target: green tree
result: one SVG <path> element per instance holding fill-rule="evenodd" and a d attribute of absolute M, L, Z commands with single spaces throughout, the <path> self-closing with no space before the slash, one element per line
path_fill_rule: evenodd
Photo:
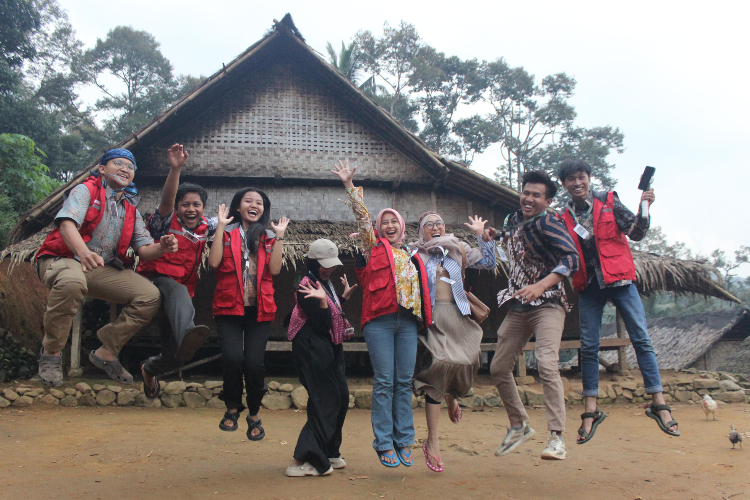
<path fill-rule="evenodd" d="M 110 117 L 106 122 L 106 131 L 109 138 L 113 142 L 139 129 L 160 112 L 178 96 L 178 85 L 172 73 L 172 65 L 160 51 L 159 44 L 151 34 L 124 26 L 118 26 L 110 31 L 104 40 L 98 39 L 95 47 L 86 51 L 85 56 L 90 79 L 104 94 L 103 98 L 97 101 L 96 110 L 108 112 Z M 105 83 L 104 75 L 109 75 L 118 82 L 118 87 Z"/>
<path fill-rule="evenodd" d="M 678 259 L 693 259 L 692 252 L 685 243 L 679 241 L 672 244 L 669 243 L 665 234 L 661 226 L 653 226 L 648 231 L 645 237 L 640 241 L 635 241 L 629 240 L 630 246 L 634 250 L 656 254 L 662 256 Z"/>

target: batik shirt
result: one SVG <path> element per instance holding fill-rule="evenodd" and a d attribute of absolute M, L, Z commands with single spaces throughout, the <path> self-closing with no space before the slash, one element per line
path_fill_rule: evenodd
<path fill-rule="evenodd" d="M 557 216 L 545 212 L 528 220 L 523 220 L 523 214 L 519 211 L 508 218 L 507 227 L 503 228 L 507 245 L 507 254 L 510 268 L 509 273 L 508 288 L 499 292 L 498 299 L 499 306 L 512 299 L 515 293 L 524 287 L 539 282 L 551 273 L 556 273 L 566 277 L 572 276 L 580 267 L 580 259 L 577 249 L 564 224 Z M 514 299 L 522 309 L 539 306 L 547 302 L 558 302 L 569 312 L 571 308 L 568 302 L 562 281 L 556 285 L 545 290 L 540 297 L 530 302 L 519 298 Z"/>
<path fill-rule="evenodd" d="M 594 194 L 600 201 L 605 202 L 608 192 L 591 191 L 582 206 L 578 206 L 570 199 L 566 205 L 569 210 L 575 214 L 575 221 L 585 228 L 591 236 L 585 240 L 578 235 L 575 235 L 580 241 L 588 277 L 587 286 L 596 275 L 600 288 L 623 286 L 632 284 L 632 280 L 621 280 L 609 284 L 605 284 L 593 229 L 593 212 Z M 640 241 L 645 237 L 650 225 L 650 218 L 642 218 L 639 212 L 637 216 L 621 203 L 615 192 L 613 200 L 613 215 L 620 231 L 634 241 Z"/>
<path fill-rule="evenodd" d="M 117 199 L 117 193 L 107 186 L 105 206 L 101 208 L 104 212 L 100 221 L 92 233 L 90 241 L 86 243 L 87 248 L 101 257 L 107 263 L 113 261 L 117 256 L 118 244 L 123 228 L 126 210 L 125 202 L 136 206 L 139 200 L 124 195 Z M 90 194 L 88 188 L 82 183 L 72 189 L 55 219 L 55 223 L 58 228 L 63 219 L 69 219 L 74 221 L 79 229 L 88 211 L 90 202 Z M 136 209 L 134 229 L 130 245 L 136 253 L 140 247 L 155 243 L 153 239 L 147 230 L 141 214 Z M 114 199 L 114 206 L 110 203 Z"/>
<path fill-rule="evenodd" d="M 397 294 L 397 301 L 399 305 L 412 311 L 414 315 L 421 319 L 421 305 L 420 280 L 418 272 L 415 266 L 411 261 L 409 249 L 405 244 L 402 248 L 392 247 L 394 266 L 394 276 Z M 360 237 L 365 251 L 365 255 L 369 260 L 369 252 L 378 240 L 373 228 L 369 213 L 363 201 L 363 189 L 361 186 L 346 190 L 348 197 L 347 204 L 351 206 L 358 224 Z"/>

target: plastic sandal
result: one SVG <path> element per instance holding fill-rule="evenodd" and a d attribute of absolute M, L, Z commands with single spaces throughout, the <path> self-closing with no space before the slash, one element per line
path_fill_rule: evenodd
<path fill-rule="evenodd" d="M 262 420 L 260 419 L 256 421 L 247 416 L 246 420 L 248 424 L 247 438 L 252 441 L 258 441 L 262 440 L 265 436 L 265 432 L 262 426 Z M 258 435 L 254 436 L 251 434 L 254 429 L 259 429 L 260 433 Z"/>
<path fill-rule="evenodd" d="M 600 411 L 598 407 L 594 412 L 588 412 L 581 414 L 581 419 L 589 418 L 593 419 L 591 430 L 590 432 L 586 432 L 583 428 L 583 423 L 578 430 L 578 435 L 584 437 L 584 439 L 575 441 L 578 444 L 583 444 L 591 440 L 595 433 L 596 429 L 601 422 L 606 419 L 606 413 Z"/>
<path fill-rule="evenodd" d="M 143 387 L 144 393 L 147 398 L 151 400 L 156 399 L 159 395 L 161 391 L 160 383 L 158 378 L 155 374 L 154 376 L 152 376 L 153 380 L 153 384 L 156 386 L 155 389 L 151 387 L 147 387 L 145 383 L 145 377 L 144 380 Z M 140 366 L 142 374 L 144 373 L 144 365 L 147 361 L 143 361 Z"/>
<path fill-rule="evenodd" d="M 392 468 L 398 467 L 401 463 L 399 458 L 398 460 L 396 451 L 389 455 L 382 451 L 375 450 L 381 463 L 382 464 L 387 467 Z M 385 461 L 384 458 L 392 459 L 396 459 L 396 461 L 392 463 Z"/>
<path fill-rule="evenodd" d="M 94 351 L 92 350 L 89 355 L 89 359 L 92 364 L 106 373 L 110 379 L 116 380 L 125 384 L 129 384 L 133 382 L 133 376 L 122 366 L 118 360 L 111 361 L 107 361 L 96 356 Z"/>
<path fill-rule="evenodd" d="M 227 411 L 222 418 L 219 425 L 219 428 L 224 431 L 235 431 L 239 428 L 237 422 L 240 414 L 238 410 L 238 412 L 231 413 Z M 231 427 L 224 424 L 224 420 L 230 420 L 234 423 Z"/>
<path fill-rule="evenodd" d="M 442 455 L 441 454 L 436 458 L 427 451 L 427 447 L 426 442 L 422 444 L 422 448 L 425 456 L 426 464 L 429 469 L 434 472 L 442 472 L 444 469 L 444 465 L 440 464 Z M 433 465 L 430 461 L 430 458 L 434 460 L 437 465 Z"/>
<path fill-rule="evenodd" d="M 456 402 L 456 408 L 457 408 L 455 412 L 451 412 L 450 407 L 448 411 L 450 420 L 454 423 L 457 424 L 461 421 L 462 417 L 462 409 L 457 400 Z"/>
<path fill-rule="evenodd" d="M 411 462 L 407 462 L 406 459 L 411 459 L 412 454 L 410 448 L 399 448 L 397 446 L 395 450 L 398 456 L 400 463 L 406 467 L 409 467 L 413 465 L 413 459 Z M 408 450 L 408 454 L 405 453 L 404 450 Z"/>
<path fill-rule="evenodd" d="M 669 411 L 671 416 L 671 409 L 668 405 L 664 404 L 660 405 L 655 405 L 652 403 L 646 410 L 646 415 L 651 418 L 655 420 L 658 424 L 660 429 L 667 434 L 671 436 L 678 437 L 681 435 L 679 429 L 676 431 L 671 431 L 670 427 L 678 425 L 678 422 L 673 419 L 665 425 L 662 420 L 657 413 L 660 411 Z"/>

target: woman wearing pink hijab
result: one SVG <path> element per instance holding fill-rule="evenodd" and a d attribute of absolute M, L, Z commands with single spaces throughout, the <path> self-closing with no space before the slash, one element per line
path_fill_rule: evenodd
<path fill-rule="evenodd" d="M 367 263 L 365 267 L 356 269 L 363 292 L 362 327 L 374 373 L 371 418 L 375 437 L 373 445 L 381 463 L 387 467 L 412 466 L 411 446 L 414 442 L 415 434 L 411 404 L 412 393 L 411 385 L 416 359 L 418 328 L 428 328 L 432 322 L 431 303 L 424 265 L 417 254 L 404 245 L 405 226 L 403 219 L 396 210 L 388 208 L 378 214 L 374 229 L 363 199 L 363 189 L 354 187 L 352 181 L 356 166 L 352 168 L 340 161 L 332 172 L 340 178 L 346 189 L 348 200 L 357 220 Z"/>

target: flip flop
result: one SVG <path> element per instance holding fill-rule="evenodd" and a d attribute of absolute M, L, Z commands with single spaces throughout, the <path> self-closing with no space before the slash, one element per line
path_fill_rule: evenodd
<path fill-rule="evenodd" d="M 411 459 L 412 454 L 410 448 L 400 448 L 396 447 L 395 450 L 398 456 L 400 463 L 406 467 L 409 467 L 413 465 L 413 460 L 410 462 L 408 462 L 404 459 Z M 408 449 L 408 456 L 403 450 Z"/>
<path fill-rule="evenodd" d="M 392 468 L 398 467 L 401 463 L 397 456 L 397 452 L 395 451 L 389 455 L 382 451 L 375 450 L 381 463 L 382 464 L 387 467 Z M 390 459 L 397 459 L 396 462 L 391 463 L 384 460 L 384 457 Z"/>
<path fill-rule="evenodd" d="M 584 439 L 576 442 L 578 444 L 584 444 L 592 439 L 599 424 L 605 420 L 607 415 L 598 408 L 593 412 L 588 412 L 581 414 L 581 419 L 589 418 L 593 419 L 591 430 L 590 432 L 586 432 L 583 428 L 583 423 L 578 430 L 578 435 L 584 437 Z"/>
<path fill-rule="evenodd" d="M 679 429 L 676 431 L 671 431 L 670 427 L 679 425 L 677 421 L 673 419 L 666 424 L 665 425 L 657 413 L 660 411 L 669 411 L 671 416 L 671 409 L 667 404 L 655 405 L 652 403 L 646 410 L 646 415 L 656 421 L 662 431 L 671 436 L 678 437 L 681 435 Z"/>
<path fill-rule="evenodd" d="M 152 376 L 154 382 L 152 383 L 156 385 L 155 389 L 152 389 L 145 384 L 145 378 L 143 385 L 144 393 L 147 398 L 151 400 L 156 399 L 159 395 L 161 391 L 160 383 L 158 377 L 155 375 Z M 143 361 L 140 366 L 143 375 L 144 369 L 144 365 L 147 361 Z"/>
<path fill-rule="evenodd" d="M 442 472 L 444 469 L 444 465 L 440 465 L 441 459 L 441 454 L 437 457 L 435 457 L 428 452 L 426 442 L 422 444 L 422 448 L 425 456 L 426 464 L 429 469 L 434 472 Z M 430 461 L 430 457 L 434 460 L 437 465 L 433 465 Z"/>

